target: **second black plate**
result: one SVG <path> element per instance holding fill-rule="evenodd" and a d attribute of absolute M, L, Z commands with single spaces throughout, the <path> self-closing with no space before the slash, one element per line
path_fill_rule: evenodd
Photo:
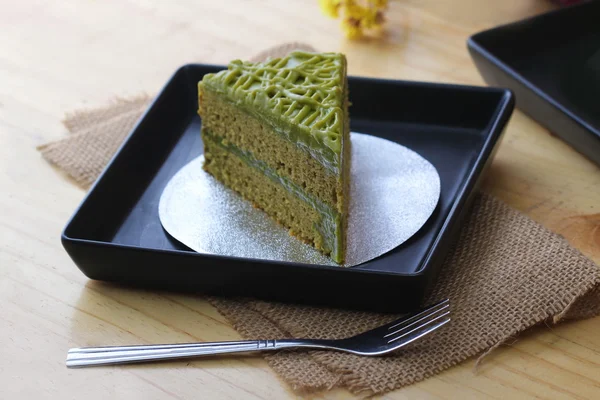
<path fill-rule="evenodd" d="M 577 6 L 565 8 L 518 22 L 498 27 L 476 34 L 469 39 L 468 46 L 475 63 L 486 82 L 491 85 L 510 88 L 516 94 L 517 106 L 577 150 L 600 165 L 600 1 L 590 1 Z"/>
<path fill-rule="evenodd" d="M 80 269 L 90 278 L 147 287 L 243 296 L 384 311 L 407 311 L 418 306 L 427 286 L 435 276 L 457 234 L 462 219 L 469 210 L 468 206 L 513 109 L 513 96 L 507 90 L 350 77 L 351 129 L 397 142 L 418 152 L 437 168 L 441 181 L 441 196 L 437 209 L 423 228 L 409 240 L 394 250 L 369 262 L 350 268 L 275 262 L 200 254 L 186 248 L 168 236 L 161 226 L 158 215 L 158 203 L 163 189 L 171 177 L 183 166 L 202 152 L 200 129 L 201 122 L 197 114 L 197 83 L 205 74 L 224 68 L 219 66 L 189 65 L 178 70 L 139 122 L 113 160 L 91 190 L 66 227 L 62 237 L 64 247 Z"/>

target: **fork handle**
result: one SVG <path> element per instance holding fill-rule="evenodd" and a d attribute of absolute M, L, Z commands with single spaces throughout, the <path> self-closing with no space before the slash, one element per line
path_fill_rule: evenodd
<path fill-rule="evenodd" d="M 325 341 L 313 340 L 263 340 L 199 343 L 160 345 L 145 345 L 123 346 L 75 348 L 68 351 L 66 363 L 68 368 L 81 367 L 155 361 L 231 353 L 281 350 L 285 348 L 307 347 L 318 348 L 325 348 Z"/>

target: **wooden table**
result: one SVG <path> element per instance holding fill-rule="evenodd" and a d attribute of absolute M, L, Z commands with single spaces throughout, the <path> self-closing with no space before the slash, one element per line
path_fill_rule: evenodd
<path fill-rule="evenodd" d="M 554 5 L 544 0 L 482 1 L 400 0 L 390 4 L 388 37 L 381 41 L 347 42 L 341 35 L 336 22 L 320 15 L 316 0 L 210 1 L 108 0 L 22 1 L 0 0 L 0 240 L 0 398 L 114 398 L 282 398 L 293 395 L 259 357 L 172 363 L 136 367 L 69 370 L 63 365 L 67 348 L 80 345 L 201 340 L 231 340 L 239 337 L 218 313 L 199 297 L 132 290 L 88 281 L 71 262 L 58 241 L 62 227 L 85 194 L 59 172 L 47 165 L 34 146 L 66 135 L 61 121 L 66 111 L 105 104 L 111 97 L 133 95 L 143 92 L 155 93 L 179 65 L 193 61 L 224 63 L 233 58 L 247 58 L 259 51 L 285 41 L 303 41 L 323 50 L 338 50 L 348 54 L 350 74 L 402 79 L 483 84 L 466 51 L 466 38 L 476 31 L 545 11 Z M 596 261 L 600 262 L 600 170 L 522 113 L 516 111 L 484 186 L 490 191 L 567 239 Z M 597 398 L 600 391 L 600 317 L 532 332 L 492 354 L 477 374 L 472 373 L 472 361 L 388 396 L 392 398 L 512 398 L 532 396 L 551 398 Z M 326 398 L 345 398 L 349 394 L 339 389 L 322 396 Z"/>

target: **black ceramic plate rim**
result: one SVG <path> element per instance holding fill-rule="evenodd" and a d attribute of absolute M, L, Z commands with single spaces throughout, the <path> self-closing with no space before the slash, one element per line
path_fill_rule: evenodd
<path fill-rule="evenodd" d="M 462 208 L 468 197 L 467 193 L 471 192 L 481 174 L 485 161 L 490 157 L 492 150 L 503 131 L 499 126 L 505 126 L 510 117 L 514 100 L 514 94 L 509 89 L 495 88 L 467 85 L 385 79 L 356 76 L 348 76 L 349 81 L 377 82 L 386 84 L 401 83 L 405 86 L 453 89 L 458 90 L 469 90 L 477 92 L 495 92 L 502 95 L 494 113 L 489 120 L 492 124 L 485 130 L 489 132 L 485 137 L 485 141 L 464 184 L 457 194 L 458 201 L 454 201 L 446 219 L 431 244 L 418 269 L 413 273 L 365 270 L 352 267 L 346 268 L 331 266 L 288 262 L 197 253 L 192 250 L 158 249 L 95 240 L 70 237 L 67 232 L 77 214 L 98 186 L 104 184 L 105 177 L 124 148 L 128 146 L 132 137 L 137 133 L 142 122 L 162 100 L 161 93 L 173 82 L 177 75 L 191 67 L 199 67 L 217 69 L 227 69 L 224 65 L 192 63 L 184 65 L 177 69 L 151 102 L 105 167 L 97 179 L 86 193 L 67 223 L 61 234 L 61 242 L 76 243 L 96 247 L 143 251 L 150 253 L 183 254 L 209 260 L 235 260 L 272 265 L 283 265 L 287 268 L 296 268 L 327 269 L 336 271 L 377 275 L 415 277 L 423 275 L 430 260 L 439 248 L 438 244 L 442 237 L 441 233 L 446 231 L 458 216 L 458 211 Z"/>
<path fill-rule="evenodd" d="M 491 61 L 499 67 L 506 73 L 550 104 L 566 115 L 573 121 L 594 134 L 600 140 L 600 128 L 597 128 L 576 114 L 571 111 L 544 91 L 541 87 L 537 86 L 528 80 L 515 69 L 493 54 L 489 50 L 479 43 L 479 38 L 508 27 L 529 23 L 533 21 L 562 13 L 566 9 L 557 9 L 521 20 L 501 25 L 495 27 L 478 33 L 468 38 L 467 46 Z M 587 3 L 567 7 L 569 8 L 584 7 Z"/>
<path fill-rule="evenodd" d="M 501 102 L 493 115 L 489 120 L 494 122 L 488 129 L 491 133 L 487 138 L 475 162 L 476 168 L 472 169 L 463 186 L 457 195 L 459 201 L 455 201 L 446 220 L 440 229 L 440 232 L 445 231 L 458 215 L 457 210 L 461 209 L 467 201 L 468 196 L 465 194 L 471 192 L 477 181 L 477 177 L 481 176 L 483 166 L 486 160 L 490 157 L 496 142 L 504 130 L 498 127 L 506 125 L 510 116 L 510 112 L 514 103 L 514 94 L 508 89 L 496 89 L 505 93 L 504 94 Z M 428 253 L 424 258 L 422 265 L 426 265 L 438 247 L 438 243 L 441 239 L 441 235 L 437 235 Z M 417 275 L 422 273 L 423 269 L 422 267 L 414 274 L 407 275 Z"/>

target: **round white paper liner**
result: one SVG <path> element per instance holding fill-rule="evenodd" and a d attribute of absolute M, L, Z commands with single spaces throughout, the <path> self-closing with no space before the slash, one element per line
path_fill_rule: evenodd
<path fill-rule="evenodd" d="M 351 186 L 347 238 L 346 261 L 343 266 L 350 267 L 369 261 L 397 247 L 414 235 L 425 223 L 436 208 L 440 194 L 440 179 L 435 167 L 417 153 L 396 143 L 377 137 L 353 132 L 351 136 L 352 148 Z M 159 207 L 159 216 L 163 227 L 170 235 L 191 249 L 204 254 L 335 266 L 339 265 L 310 246 L 288 234 L 288 230 L 278 224 L 265 213 L 216 180 L 201 168 L 205 157 L 201 155 L 180 169 L 167 184 L 161 196 Z"/>

